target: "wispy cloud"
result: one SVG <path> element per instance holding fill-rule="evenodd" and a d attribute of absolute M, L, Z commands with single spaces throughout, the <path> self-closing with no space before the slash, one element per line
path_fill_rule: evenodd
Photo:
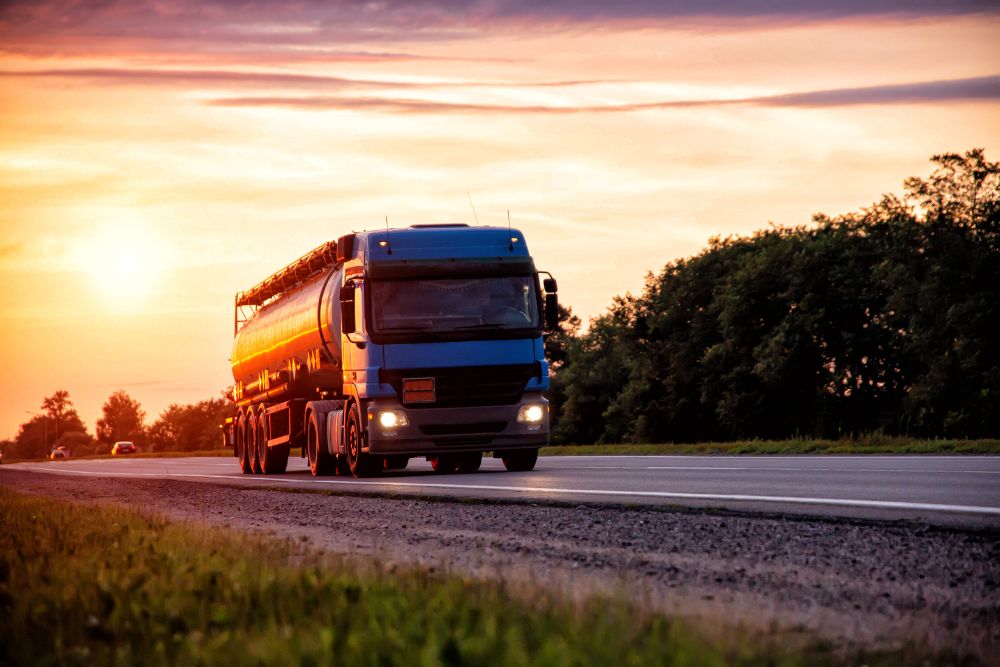
<path fill-rule="evenodd" d="M 748 105 L 775 107 L 828 107 L 873 104 L 929 103 L 947 101 L 1000 99 L 1000 75 L 975 78 L 799 92 L 787 94 L 727 99 L 698 99 L 601 105 L 516 105 L 449 102 L 418 99 L 318 96 L 298 97 L 280 96 L 232 97 L 209 100 L 205 104 L 228 107 L 276 107 L 314 111 L 335 110 L 358 110 L 405 114 L 426 113 L 432 114 L 451 113 L 467 114 L 480 113 L 567 114 L 596 113 L 619 113 L 705 106 Z"/>
<path fill-rule="evenodd" d="M 826 107 L 871 104 L 889 104 L 968 100 L 1000 99 L 1000 75 L 982 77 L 899 84 L 869 87 L 836 89 L 804 92 L 758 98 L 757 103 L 772 106 L 795 106 Z"/>
<path fill-rule="evenodd" d="M 608 24 L 667 25 L 815 22 L 880 16 L 910 18 L 1000 13 L 1000 6 L 992 0 L 955 0 L 948 2 L 925 0 L 850 0 L 834 3 L 817 0 L 709 0 L 695 3 L 682 0 L 629 0 L 617 3 L 600 0 L 557 0 L 541 3 L 524 0 L 431 0 L 416 2 L 409 0 L 363 3 L 350 0 L 301 0 L 290 3 L 273 0 L 108 0 L 96 3 L 83 0 L 9 0 L 0 5 L 0 43 L 13 50 L 32 49 L 37 53 L 105 43 L 144 41 L 165 50 L 176 49 L 218 51 L 223 48 L 259 48 L 269 50 L 282 46 L 327 48 L 331 45 L 390 43 L 416 44 L 467 39 L 486 33 L 510 30 L 548 30 L 586 26 L 605 28 Z"/>
<path fill-rule="evenodd" d="M 347 78 L 323 75 L 300 74 L 281 72 L 225 70 L 133 68 L 64 68 L 37 70 L 0 70 L 0 78 L 61 79 L 73 79 L 91 82 L 116 83 L 129 85 L 232 86 L 254 86 L 336 88 L 376 88 L 383 89 L 416 88 L 556 88 L 624 82 L 615 80 L 581 79 L 516 83 L 500 81 L 408 81 Z"/>

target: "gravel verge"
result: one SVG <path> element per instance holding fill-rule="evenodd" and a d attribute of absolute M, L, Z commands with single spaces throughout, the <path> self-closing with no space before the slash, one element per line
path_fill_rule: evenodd
<path fill-rule="evenodd" d="M 515 504 L 310 493 L 161 480 L 85 479 L 6 470 L 0 482 L 15 490 L 69 500 L 113 502 L 177 519 L 231 527 L 306 542 L 315 548 L 366 560 L 371 557 L 388 569 L 418 566 L 466 576 L 501 579 L 514 587 L 543 587 L 571 599 L 600 595 L 627 596 L 642 607 L 684 617 L 706 627 L 741 627 L 753 632 L 780 633 L 783 641 L 798 634 L 820 637 L 845 648 L 890 649 L 910 642 L 986 664 L 997 664 L 1000 653 L 1000 532 L 939 529 L 915 524 L 874 523 L 596 505 Z"/>

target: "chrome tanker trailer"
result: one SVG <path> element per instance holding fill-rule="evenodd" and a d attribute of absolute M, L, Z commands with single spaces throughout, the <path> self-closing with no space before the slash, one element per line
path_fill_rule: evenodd
<path fill-rule="evenodd" d="M 557 326 L 556 282 L 550 275 L 541 282 L 522 236 L 517 229 L 455 225 L 420 225 L 409 228 L 350 234 L 320 246 L 236 297 L 232 357 L 234 415 L 224 425 L 225 437 L 245 473 L 284 473 L 291 449 L 300 447 L 314 475 L 339 473 L 363 476 L 405 467 L 411 457 L 426 457 L 437 472 L 478 470 L 485 451 L 501 458 L 508 470 L 530 471 L 549 436 L 548 377 L 542 337 L 544 326 Z"/>

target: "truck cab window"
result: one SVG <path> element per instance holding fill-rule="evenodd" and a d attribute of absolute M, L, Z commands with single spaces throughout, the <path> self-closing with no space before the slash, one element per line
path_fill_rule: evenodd
<path fill-rule="evenodd" d="M 500 277 L 388 280 L 371 282 L 374 330 L 380 333 L 419 331 L 443 333 L 481 329 L 521 330 L 539 328 L 538 300 L 533 276 L 505 276 Z"/>

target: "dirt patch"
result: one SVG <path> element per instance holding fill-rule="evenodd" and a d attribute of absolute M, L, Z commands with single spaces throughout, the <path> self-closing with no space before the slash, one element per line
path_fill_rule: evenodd
<path fill-rule="evenodd" d="M 488 503 L 318 494 L 161 480 L 82 479 L 7 470 L 0 482 L 16 490 L 72 500 L 113 502 L 179 519 L 225 526 L 304 541 L 317 548 L 358 557 L 372 556 L 388 568 L 419 566 L 467 576 L 501 579 L 513 586 L 544 587 L 560 595 L 583 599 L 595 595 L 625 595 L 643 606 L 703 623 L 816 634 L 840 645 L 888 648 L 914 641 L 934 649 L 974 655 L 987 664 L 1000 654 L 1000 537 L 997 533 L 938 529 L 918 525 L 777 518 L 643 508 Z"/>

